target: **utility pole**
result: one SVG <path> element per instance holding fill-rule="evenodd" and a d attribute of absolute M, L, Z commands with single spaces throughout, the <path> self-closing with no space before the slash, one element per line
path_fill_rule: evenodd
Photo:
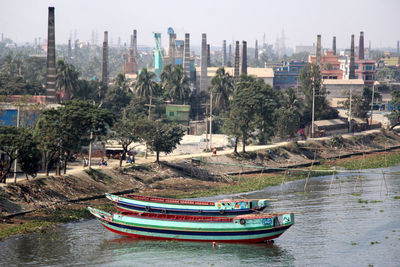
<path fill-rule="evenodd" d="M 18 154 L 18 149 L 16 152 L 16 158 L 14 162 L 14 183 L 18 182 L 17 181 L 17 170 Z M 20 107 L 18 104 L 17 109 L 17 128 L 19 128 L 20 122 Z"/>
<path fill-rule="evenodd" d="M 372 93 L 371 108 L 370 123 L 370 127 L 372 130 L 373 118 L 373 111 L 374 99 L 374 95 L 375 85 L 374 83 L 372 89 Z"/>
<path fill-rule="evenodd" d="M 151 118 L 151 108 L 155 105 L 152 105 L 152 92 L 150 92 L 150 95 L 149 104 L 147 104 L 145 105 L 149 107 L 148 115 L 148 119 L 150 122 Z M 147 142 L 145 145 L 145 159 L 147 159 L 147 152 L 148 148 L 147 147 Z"/>
<path fill-rule="evenodd" d="M 312 118 L 311 133 L 311 137 L 314 138 L 314 121 L 315 105 L 315 89 L 314 78 L 312 78 Z"/>
<path fill-rule="evenodd" d="M 213 98 L 212 89 L 210 92 L 210 149 L 211 151 L 213 146 L 212 145 L 212 104 Z"/>
<path fill-rule="evenodd" d="M 351 121 L 352 107 L 352 89 L 350 86 L 350 98 L 349 113 L 349 117 L 348 115 L 349 123 L 349 132 L 352 132 L 352 125 Z"/>

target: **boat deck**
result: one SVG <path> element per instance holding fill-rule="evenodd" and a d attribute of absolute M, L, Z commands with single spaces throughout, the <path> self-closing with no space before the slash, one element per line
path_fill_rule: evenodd
<path fill-rule="evenodd" d="M 130 198 L 136 200 L 151 202 L 161 203 L 174 204 L 192 205 L 215 206 L 215 202 L 201 201 L 188 200 L 174 199 L 168 198 L 154 197 L 135 195 L 128 195 L 127 198 Z"/>

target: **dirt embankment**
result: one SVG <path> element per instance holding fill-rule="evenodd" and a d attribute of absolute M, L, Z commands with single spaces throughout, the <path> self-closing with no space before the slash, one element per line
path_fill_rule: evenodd
<path fill-rule="evenodd" d="M 85 170 L 75 174 L 57 177 L 40 178 L 8 185 L 0 189 L 0 207 L 1 217 L 24 211 L 39 209 L 56 209 L 66 205 L 70 207 L 77 200 L 102 195 L 106 192 L 121 192 L 129 190 L 143 195 L 174 196 L 181 196 L 185 193 L 202 191 L 203 192 L 211 191 L 216 188 L 229 186 L 239 183 L 228 174 L 258 170 L 250 166 L 262 166 L 272 168 L 284 168 L 288 166 L 303 165 L 309 164 L 313 161 L 345 156 L 354 153 L 359 153 L 363 151 L 384 150 L 393 147 L 400 146 L 400 138 L 397 133 L 387 132 L 382 132 L 377 134 L 355 136 L 347 139 L 336 137 L 329 140 L 312 141 L 303 143 L 290 143 L 284 147 L 235 155 L 218 155 L 200 159 L 200 161 L 182 160 L 174 162 L 169 162 L 169 166 L 154 164 L 137 165 L 120 168 L 110 168 Z"/>

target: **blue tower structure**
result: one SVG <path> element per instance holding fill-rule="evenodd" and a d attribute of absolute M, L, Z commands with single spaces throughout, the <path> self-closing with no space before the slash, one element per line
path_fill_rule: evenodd
<path fill-rule="evenodd" d="M 290 87 L 297 88 L 301 85 L 301 81 L 299 81 L 299 77 L 301 69 L 305 67 L 308 63 L 301 61 L 293 61 L 289 62 L 284 62 L 283 66 L 274 68 L 274 77 L 273 84 L 275 89 L 285 89 Z"/>
<path fill-rule="evenodd" d="M 161 33 L 153 33 L 153 36 L 155 40 L 154 56 L 154 71 L 157 77 L 157 81 L 158 80 L 160 79 L 160 75 L 163 69 L 163 57 L 165 54 L 165 53 L 161 47 Z"/>

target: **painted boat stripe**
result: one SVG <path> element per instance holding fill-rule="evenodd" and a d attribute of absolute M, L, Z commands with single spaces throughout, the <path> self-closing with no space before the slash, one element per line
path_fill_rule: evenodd
<path fill-rule="evenodd" d="M 260 230 L 256 230 L 234 231 L 225 231 L 217 232 L 203 231 L 183 230 L 161 229 L 150 228 L 135 226 L 126 225 L 113 222 L 108 222 L 101 221 L 104 223 L 120 228 L 130 230 L 143 232 L 162 233 L 168 234 L 187 235 L 191 235 L 214 236 L 229 236 L 254 235 L 271 233 L 275 232 L 284 231 L 288 229 L 291 225 L 289 225 Z"/>

